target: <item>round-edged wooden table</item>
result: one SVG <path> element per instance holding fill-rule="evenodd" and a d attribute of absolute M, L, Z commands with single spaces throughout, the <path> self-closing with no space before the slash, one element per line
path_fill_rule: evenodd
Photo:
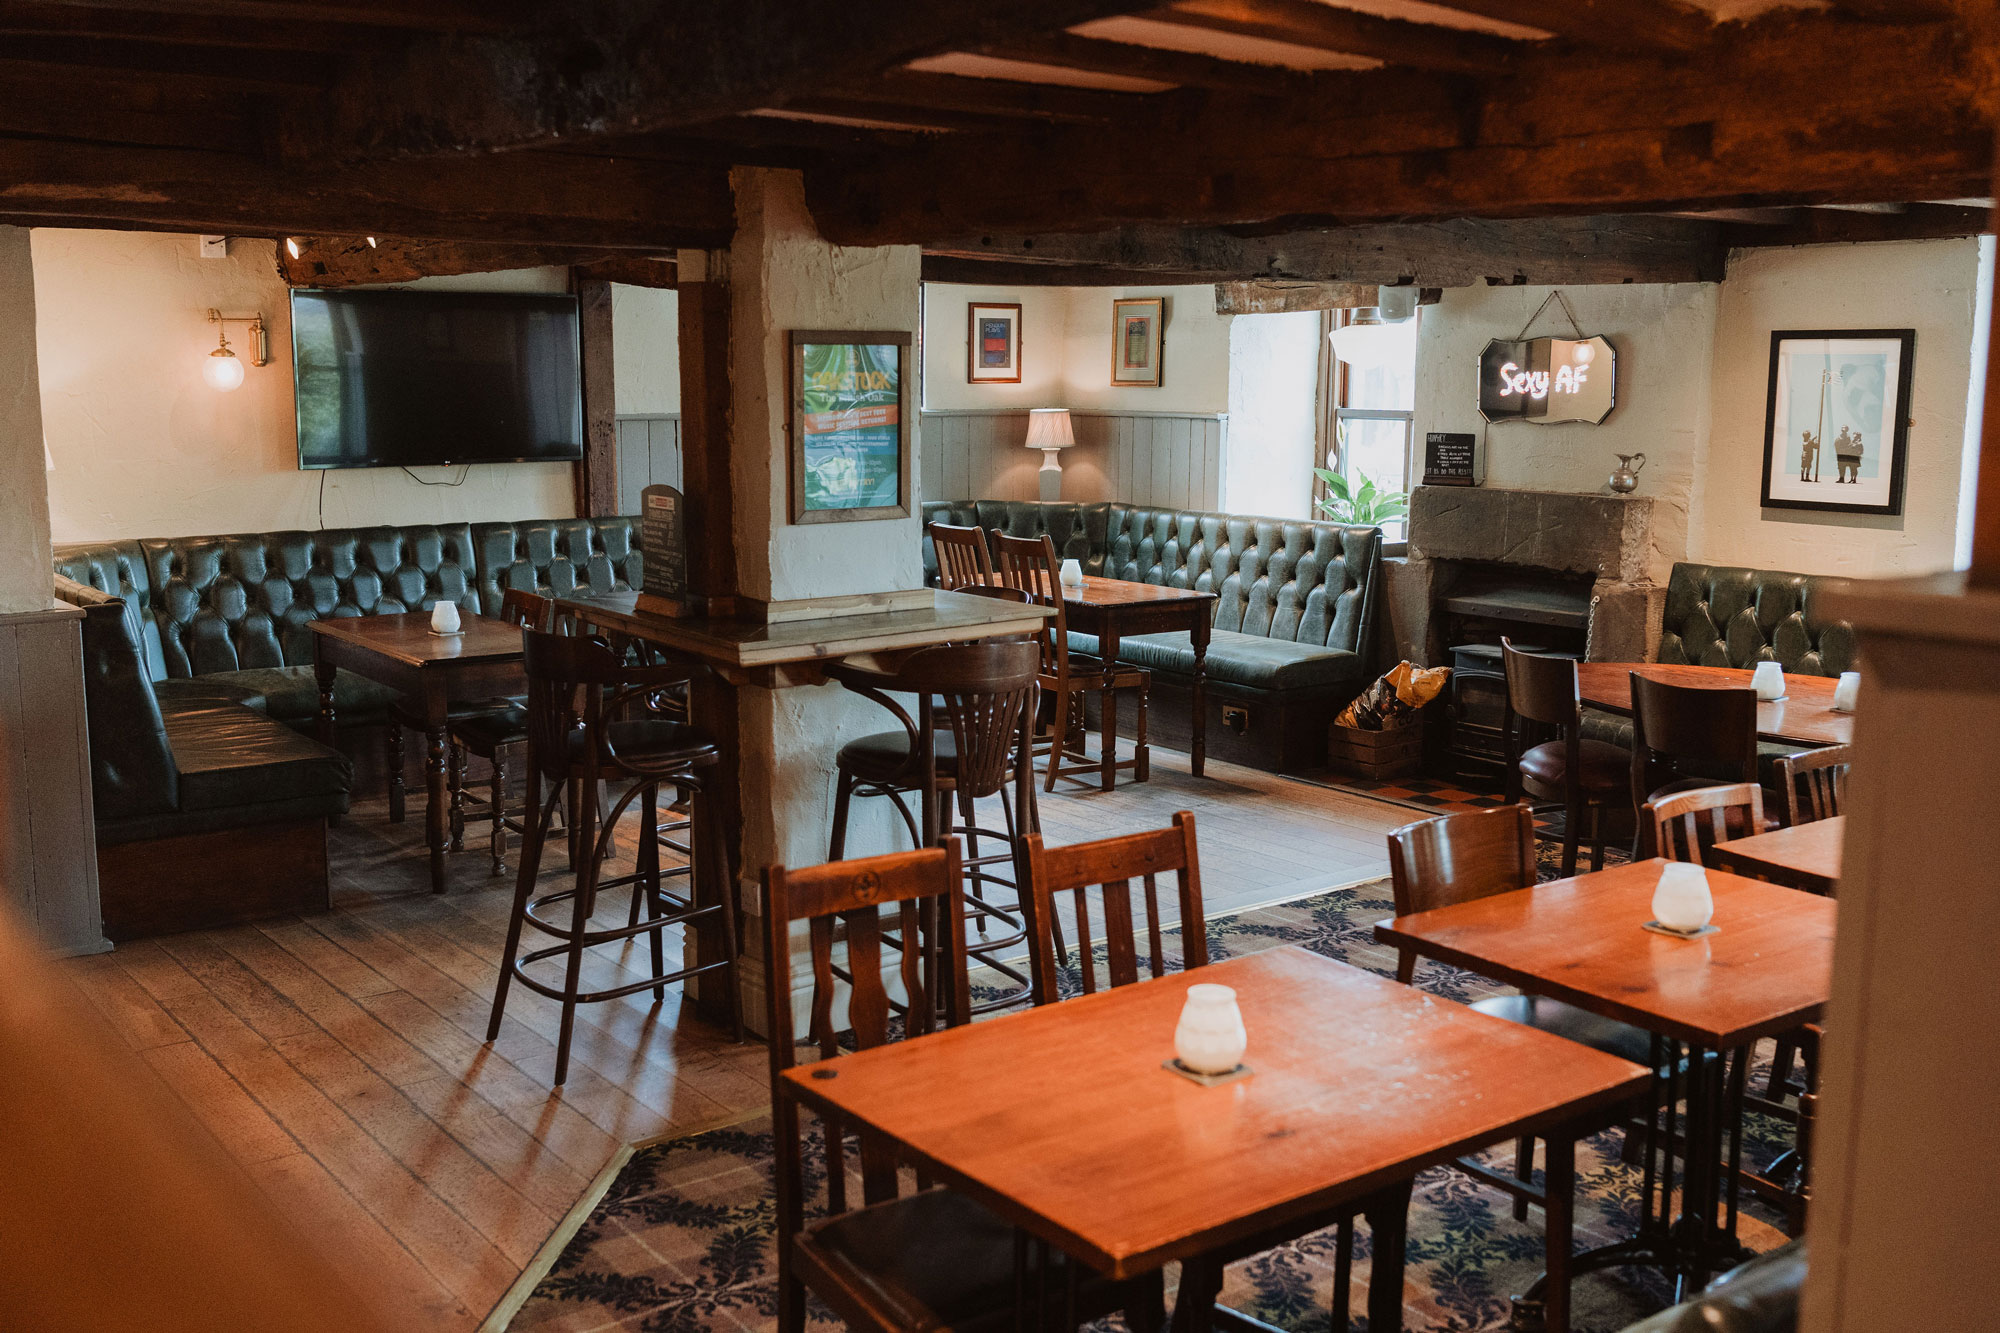
<path fill-rule="evenodd" d="M 1832 709 L 1835 679 L 1809 674 L 1787 673 L 1785 697 L 1757 705 L 1758 738 L 1815 747 L 1851 743 L 1853 734 L 1853 715 Z M 1635 672 L 1657 681 L 1688 687 L 1725 689 L 1750 687 L 1752 672 L 1744 669 L 1681 665 L 1610 662 L 1579 662 L 1578 669 L 1579 691 L 1584 704 L 1628 716 L 1632 711 L 1630 674 Z"/>

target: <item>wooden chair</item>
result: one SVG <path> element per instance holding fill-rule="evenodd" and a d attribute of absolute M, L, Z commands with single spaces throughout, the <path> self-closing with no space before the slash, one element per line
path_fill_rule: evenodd
<path fill-rule="evenodd" d="M 1652 845 L 1659 857 L 1706 865 L 1709 851 L 1715 842 L 1758 834 L 1764 830 L 1763 791 L 1754 781 L 1723 785 L 1713 785 L 1652 798 L 1641 809 L 1642 824 L 1651 832 Z"/>
<path fill-rule="evenodd" d="M 1084 712 L 1080 694 L 1099 691 L 1107 744 L 1116 746 L 1118 691 L 1130 689 L 1138 693 L 1133 759 L 1114 762 L 1113 768 L 1131 768 L 1135 781 L 1145 782 L 1149 775 L 1147 719 L 1150 671 L 1070 651 L 1060 576 L 1060 563 L 1050 537 L 1016 538 L 996 533 L 993 537 L 998 578 L 1002 585 L 1022 591 L 1031 602 L 1054 608 L 1055 616 L 1046 623 L 1039 638 L 1042 646 L 1041 687 L 1053 697 L 1053 719 L 1048 738 L 1037 751 L 1047 756 L 1045 790 L 1053 791 L 1059 776 L 1095 783 L 1103 777 L 1104 765 L 1084 756 Z"/>
<path fill-rule="evenodd" d="M 1014 1229 L 969 1197 L 936 1187 L 905 1194 L 893 1151 L 865 1130 L 858 1135 L 863 1204 L 850 1208 L 844 1128 L 823 1120 L 829 1216 L 808 1225 L 805 1220 L 806 1147 L 798 1106 L 781 1075 L 797 1062 L 792 980 L 794 923 L 806 922 L 812 978 L 808 1037 L 823 1060 L 839 1056 L 842 1042 L 832 1020 L 836 990 L 845 989 L 853 1049 L 870 1050 L 893 1039 L 892 1009 L 904 1013 L 903 1037 L 915 1037 L 969 1021 L 971 1009 L 963 932 L 955 926 L 965 911 L 956 839 L 938 847 L 793 871 L 775 865 L 764 870 L 768 1019 L 777 1212 L 780 1331 L 794 1333 L 804 1328 L 808 1287 L 851 1328 L 891 1331 L 1006 1325 L 1024 1285 Z M 1160 1275 L 1118 1284 L 1078 1274 L 1076 1310 L 1080 1318 L 1095 1318 L 1122 1308 L 1137 1329 L 1158 1329 L 1165 1319 Z M 893 1006 L 883 980 L 890 929 L 902 943 L 894 969 L 909 1004 Z M 1059 1260 L 1057 1290 L 1067 1286 L 1071 1273 Z M 844 965 L 834 957 L 837 942 L 844 948 Z M 1028 1327 L 1045 1325 L 1031 1312 Z"/>
<path fill-rule="evenodd" d="M 1630 789 L 1631 753 L 1619 746 L 1582 737 L 1582 714 L 1576 662 L 1572 658 L 1520 651 L 1503 637 L 1501 645 L 1508 700 L 1508 793 L 1511 799 L 1522 792 L 1541 802 L 1561 802 L 1565 813 L 1562 874 L 1575 874 L 1580 835 L 1587 812 L 1590 824 L 1593 871 L 1603 869 L 1603 817 L 1606 809 L 1624 804 Z M 1528 744 L 1549 731 L 1554 738 Z"/>
<path fill-rule="evenodd" d="M 955 590 L 970 586 L 992 585 L 995 580 L 994 569 L 984 529 L 977 526 L 962 526 L 933 522 L 927 526 L 938 561 L 939 585 L 944 590 Z"/>
<path fill-rule="evenodd" d="M 1531 887 L 1538 881 L 1533 814 L 1527 806 L 1515 804 L 1418 821 L 1388 834 L 1395 914 L 1403 916 Z M 1546 1138 L 1545 1185 L 1533 1185 L 1534 1137 L 1517 1139 L 1515 1175 L 1510 1177 L 1463 1157 L 1453 1163 L 1459 1170 L 1512 1196 L 1515 1219 L 1524 1219 L 1530 1202 L 1544 1209 L 1547 1274 L 1543 1315 L 1550 1333 L 1567 1329 L 1569 1268 L 1573 1225 L 1574 1143 L 1632 1115 L 1633 1107 L 1621 1107 L 1609 1114 L 1592 1117 Z M 1650 1067 L 1653 1062 L 1653 1042 L 1648 1032 L 1546 997 L 1511 994 L 1478 1001 L 1471 1006 L 1479 1012 L 1549 1032 Z M 1410 984 L 1419 957 L 1411 950 L 1401 950 L 1396 979 Z"/>
<path fill-rule="evenodd" d="M 1132 880 L 1141 879 L 1149 973 L 1156 978 L 1163 975 L 1165 962 L 1156 877 L 1169 872 L 1175 874 L 1184 970 L 1208 963 L 1194 816 L 1188 811 L 1176 813 L 1170 828 L 1048 849 L 1038 833 L 1026 838 L 1027 890 L 1022 899 L 1028 916 L 1034 1004 L 1043 1006 L 1059 1000 L 1057 965 L 1062 953 L 1057 894 L 1072 894 L 1083 993 L 1095 993 L 1097 966 L 1090 946 L 1093 937 L 1087 890 L 1097 887 L 1106 937 L 1106 982 L 1112 988 L 1139 981 Z"/>
<path fill-rule="evenodd" d="M 1787 826 L 1825 819 L 1841 813 L 1852 755 L 1852 745 L 1833 745 L 1780 757 L 1777 762 L 1777 775 L 1784 800 Z"/>
<path fill-rule="evenodd" d="M 1630 674 L 1634 732 L 1631 766 L 1632 809 L 1639 812 L 1649 799 L 1724 783 L 1758 783 L 1757 702 L 1753 689 L 1685 686 L 1656 681 L 1636 672 Z M 1635 837 L 1634 860 L 1651 856 L 1652 823 L 1641 815 Z"/>

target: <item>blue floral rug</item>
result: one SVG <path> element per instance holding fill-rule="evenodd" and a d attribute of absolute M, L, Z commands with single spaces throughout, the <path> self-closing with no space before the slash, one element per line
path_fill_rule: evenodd
<path fill-rule="evenodd" d="M 769 1119 L 760 1116 L 738 1124 L 638 1147 L 510 1320 L 488 1325 L 517 1333 L 611 1329 L 666 1333 L 771 1328 L 776 1321 Z M 1405 1325 L 1413 1333 L 1468 1333 L 1509 1328 L 1510 1296 L 1525 1291 L 1542 1267 L 1541 1213 L 1515 1222 L 1508 1198 L 1453 1170 L 1438 1169 L 1418 1177 L 1408 1222 Z M 1373 941 L 1372 924 L 1392 913 L 1386 880 L 1209 922 L 1210 951 L 1218 959 L 1291 943 L 1389 976 L 1395 954 Z M 1223 1303 L 1297 1333 L 1331 1330 L 1333 1235 L 1315 1234 L 1230 1268 Z M 1642 1177 L 1618 1158 L 1623 1135 L 1614 1130 L 1577 1148 L 1576 1248 L 1604 1245 L 1629 1234 L 1636 1225 Z M 1580 1333 L 1610 1333 L 1670 1303 L 1666 1281 L 1651 1270 L 1630 1268 L 1585 1276 L 1573 1286 L 1573 1327 Z M 1416 985 L 1462 1002 L 1503 991 L 1475 975 L 1429 962 L 1419 965 Z M 1789 1146 L 1789 1128 L 1753 1115 L 1746 1129 L 1746 1155 L 1761 1163 Z M 1751 1204 L 1742 1221 L 1741 1238 L 1754 1249 L 1768 1249 L 1784 1239 Z M 1369 1237 L 1365 1224 L 1358 1228 L 1354 1309 L 1364 1309 Z M 823 1198 L 823 1157 L 808 1155 L 808 1197 Z M 1510 1146 L 1484 1159 L 1511 1171 Z M 815 1327 L 839 1327 L 826 1310 L 813 1308 Z M 1366 1330 L 1358 1313 L 1342 1328 Z"/>

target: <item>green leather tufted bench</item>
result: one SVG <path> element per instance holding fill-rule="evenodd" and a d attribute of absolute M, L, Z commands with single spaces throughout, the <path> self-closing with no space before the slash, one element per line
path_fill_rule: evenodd
<path fill-rule="evenodd" d="M 925 502 L 923 520 L 976 526 L 1014 536 L 1050 535 L 1060 556 L 1079 559 L 1086 572 L 1114 578 L 1214 592 L 1217 599 L 1208 658 L 1208 746 L 1218 758 L 1269 769 L 1305 769 L 1323 762 L 1327 728 L 1334 714 L 1371 681 L 1382 533 L 1375 528 L 1209 512 L 1158 509 L 1114 503 L 981 501 Z M 1160 634 L 1122 639 L 1118 658 L 1154 672 L 1155 741 L 1183 748 L 1191 731 L 1187 702 L 1194 654 L 1184 634 Z M 1095 653 L 1095 638 L 1072 633 L 1073 648 Z M 935 553 L 924 541 L 926 579 L 936 579 Z"/>

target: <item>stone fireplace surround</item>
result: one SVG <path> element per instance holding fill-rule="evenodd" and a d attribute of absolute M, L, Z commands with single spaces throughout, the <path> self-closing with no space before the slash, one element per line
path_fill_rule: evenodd
<path fill-rule="evenodd" d="M 1431 666 L 1446 662 L 1441 602 L 1463 566 L 1512 566 L 1527 571 L 1587 575 L 1592 579 L 1586 654 L 1589 661 L 1650 660 L 1656 653 L 1665 589 L 1651 577 L 1653 502 L 1651 497 L 1474 487 L 1418 487 L 1411 493 L 1408 556 L 1387 572 L 1386 595 L 1394 652 Z"/>

